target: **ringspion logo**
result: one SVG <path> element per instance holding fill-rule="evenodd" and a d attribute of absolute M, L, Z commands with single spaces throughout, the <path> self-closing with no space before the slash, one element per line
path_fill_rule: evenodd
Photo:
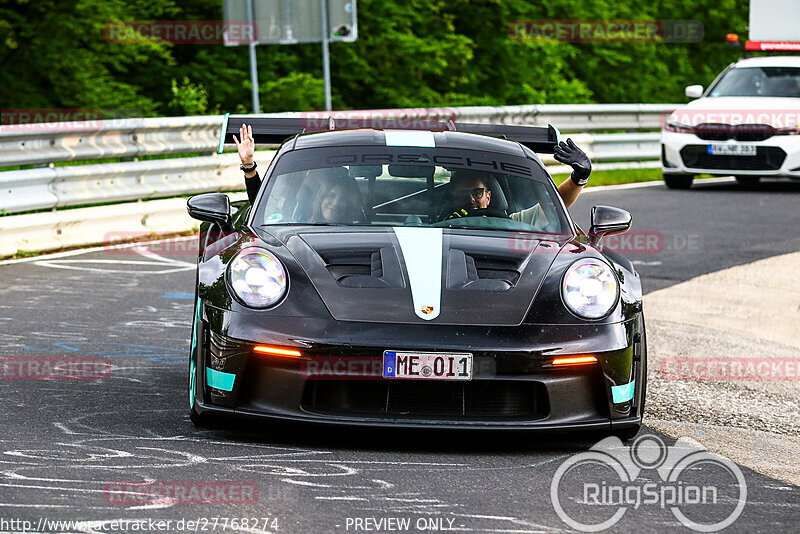
<path fill-rule="evenodd" d="M 742 512 L 747 501 L 747 485 L 741 469 L 728 458 L 705 450 L 695 441 L 689 438 L 680 438 L 673 446 L 666 446 L 658 435 L 640 435 L 628 448 L 618 437 L 609 437 L 592 446 L 589 450 L 572 456 L 558 467 L 551 483 L 550 494 L 553 507 L 561 520 L 570 527 L 583 532 L 599 532 L 613 527 L 627 515 L 635 515 L 638 509 L 644 507 L 656 507 L 669 512 L 672 517 L 685 527 L 700 532 L 716 532 L 733 524 Z M 648 471 L 655 471 L 657 478 L 642 476 Z M 653 513 L 649 512 L 647 517 L 652 519 Z"/>

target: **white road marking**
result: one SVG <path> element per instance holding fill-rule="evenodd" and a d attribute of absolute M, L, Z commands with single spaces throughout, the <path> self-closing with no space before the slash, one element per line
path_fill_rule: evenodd
<path fill-rule="evenodd" d="M 109 245 L 85 248 L 48 254 L 44 254 L 34 257 L 0 261 L 0 265 L 35 262 L 39 261 L 63 258 L 103 251 L 128 249 L 138 247 L 145 247 L 151 245 L 167 242 L 172 243 L 199 239 L 196 235 L 173 238 L 166 238 L 149 241 L 139 242 L 109 246 Z"/>
<path fill-rule="evenodd" d="M 134 253 L 150 258 L 150 261 L 141 260 L 105 259 L 55 259 L 34 261 L 35 265 L 53 268 L 105 273 L 144 274 L 168 274 L 196 269 L 196 264 L 161 256 L 140 246 L 131 247 Z M 101 265 L 136 265 L 161 268 L 157 270 L 127 270 L 108 268 L 88 267 L 92 264 Z"/>
<path fill-rule="evenodd" d="M 315 499 L 320 500 L 345 501 L 368 501 L 367 498 L 351 496 L 316 496 Z"/>
<path fill-rule="evenodd" d="M 592 186 L 584 188 L 582 194 L 615 190 L 622 190 L 633 189 L 662 186 L 666 187 L 664 182 L 660 180 L 656 180 L 652 181 L 622 184 L 599 186 Z M 736 178 L 730 177 L 715 177 L 696 180 L 695 179 L 694 184 L 702 185 L 702 184 L 725 183 L 734 183 Z"/>

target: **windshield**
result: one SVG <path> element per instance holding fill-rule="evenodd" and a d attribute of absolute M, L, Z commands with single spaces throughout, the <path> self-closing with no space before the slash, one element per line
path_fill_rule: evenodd
<path fill-rule="evenodd" d="M 524 158 L 488 152 L 450 149 L 387 147 L 376 146 L 303 149 L 285 154 L 278 162 L 255 209 L 254 222 L 255 226 L 297 224 L 363 226 L 424 226 L 470 228 L 558 233 L 569 227 L 554 186 L 543 168 L 537 162 Z"/>
<path fill-rule="evenodd" d="M 709 94 L 710 97 L 789 97 L 800 98 L 800 68 L 792 67 L 749 67 L 730 69 L 712 89 Z"/>

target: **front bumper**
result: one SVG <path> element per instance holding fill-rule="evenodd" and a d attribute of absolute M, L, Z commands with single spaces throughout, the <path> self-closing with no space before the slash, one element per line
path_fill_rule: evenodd
<path fill-rule="evenodd" d="M 661 139 L 662 151 L 662 170 L 664 174 L 684 175 L 688 174 L 737 175 L 746 175 L 800 179 L 800 135 L 776 135 L 762 141 L 711 141 L 702 139 L 693 134 L 662 131 Z M 755 145 L 757 150 L 756 156 L 714 156 L 707 153 L 707 148 L 709 144 Z"/>
<path fill-rule="evenodd" d="M 525 325 L 517 327 L 452 327 L 437 325 L 397 325 L 338 322 L 334 320 L 300 318 L 266 321 L 256 314 L 236 313 L 203 305 L 198 338 L 194 408 L 198 412 L 234 417 L 263 418 L 301 422 L 401 428 L 456 428 L 526 430 L 582 429 L 607 431 L 640 425 L 643 383 L 640 340 L 637 319 L 609 325 Z M 383 350 L 470 351 L 474 356 L 473 380 L 466 382 L 384 379 L 381 375 Z M 563 368 L 552 368 L 552 357 L 588 353 L 596 354 L 599 363 Z M 302 358 L 262 355 L 251 351 L 256 343 L 298 348 Z M 219 376 L 231 377 L 229 383 L 221 384 Z M 620 390 L 629 392 L 620 398 Z"/>

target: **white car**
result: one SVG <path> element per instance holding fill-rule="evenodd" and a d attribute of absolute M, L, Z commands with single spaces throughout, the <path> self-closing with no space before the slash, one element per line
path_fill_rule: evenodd
<path fill-rule="evenodd" d="M 734 175 L 740 183 L 754 185 L 763 177 L 776 177 L 800 179 L 800 57 L 790 56 L 742 59 L 732 64 L 718 76 L 706 91 L 699 84 L 686 87 L 686 96 L 695 100 L 673 112 L 664 124 L 661 140 L 662 170 L 667 187 L 679 189 L 689 188 L 695 175 L 700 173 L 727 176 Z"/>

